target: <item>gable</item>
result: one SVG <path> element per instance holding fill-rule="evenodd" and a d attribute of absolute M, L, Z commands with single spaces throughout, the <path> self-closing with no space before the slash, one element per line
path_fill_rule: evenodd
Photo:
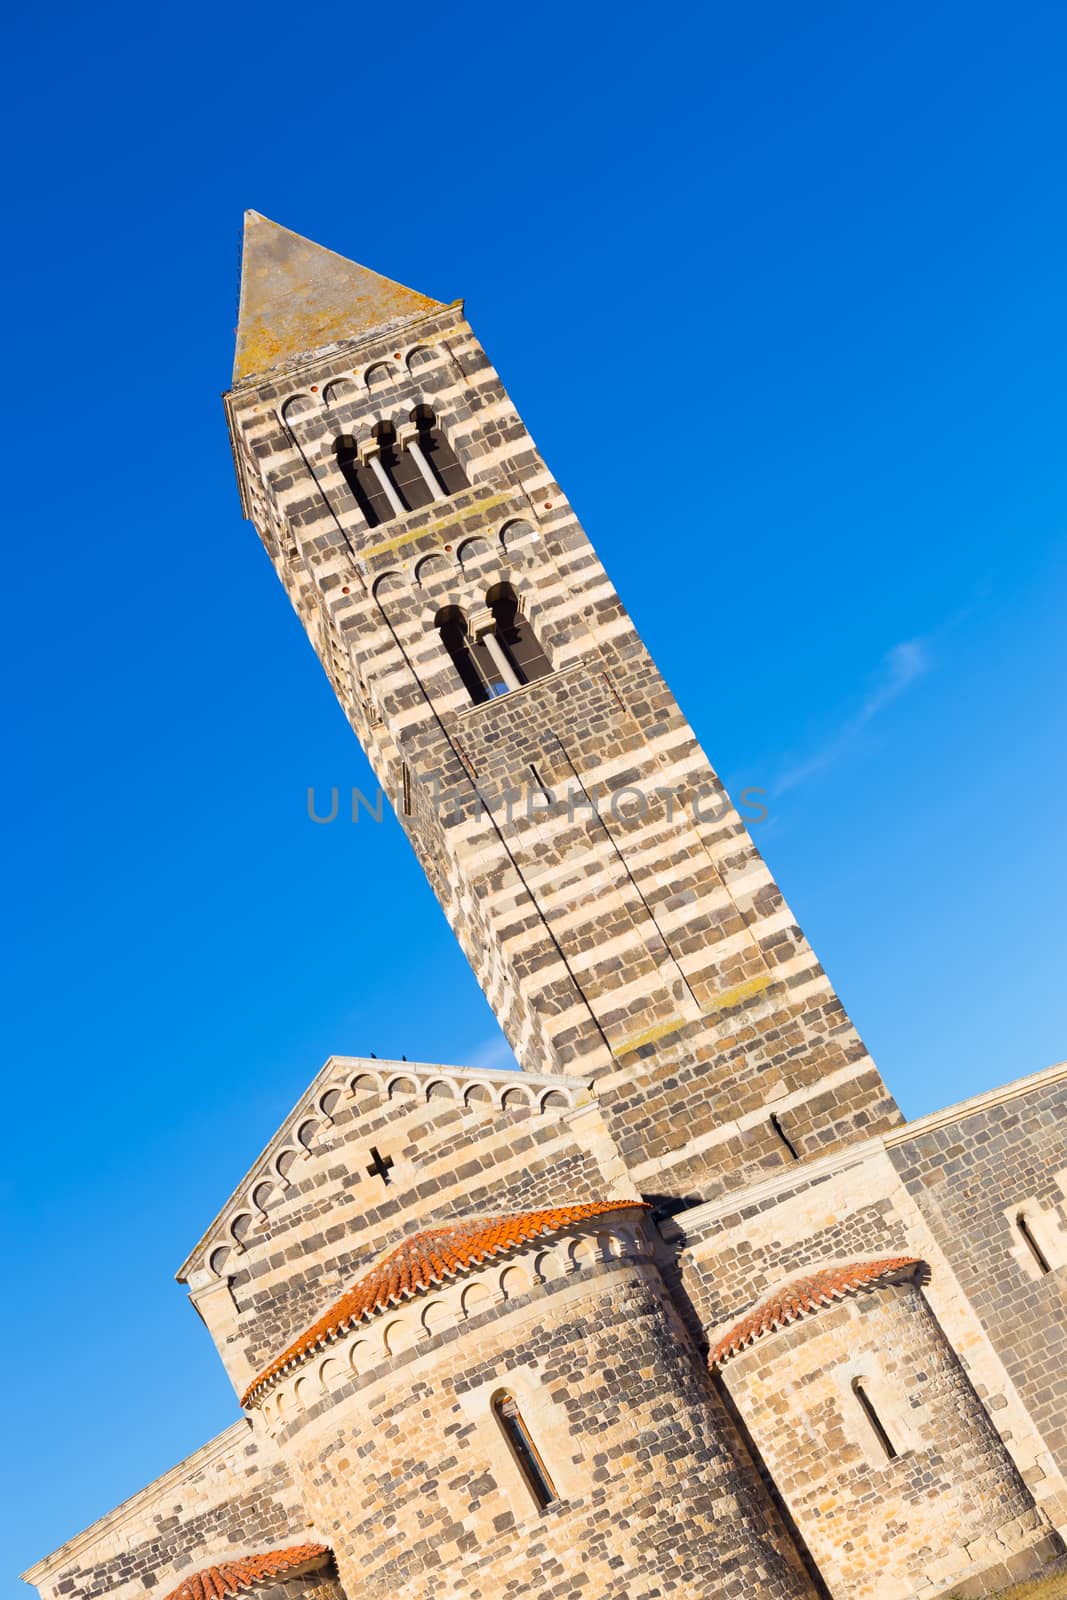
<path fill-rule="evenodd" d="M 493 1214 L 633 1195 L 621 1161 L 607 1137 L 588 1086 L 577 1079 L 336 1056 L 330 1059 L 178 1271 L 214 1338 L 234 1385 L 240 1390 L 387 1248 L 414 1231 L 457 1217 Z"/>

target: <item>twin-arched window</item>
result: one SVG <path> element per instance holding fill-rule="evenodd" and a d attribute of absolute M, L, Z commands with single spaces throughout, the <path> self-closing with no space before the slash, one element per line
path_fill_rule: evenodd
<path fill-rule="evenodd" d="M 411 429 L 405 428 L 401 436 L 391 421 L 379 421 L 372 430 L 372 446 L 361 451 L 352 437 L 343 434 L 333 444 L 339 467 L 367 524 L 372 527 L 450 496 L 469 486 L 466 475 L 430 408 L 420 404 L 410 414 Z"/>
<path fill-rule="evenodd" d="M 484 610 L 469 614 L 452 605 L 437 613 L 436 624 L 442 641 L 473 703 L 477 704 L 502 695 L 551 672 L 551 665 L 529 621 L 523 613 L 516 593 L 509 584 L 498 584 L 488 591 Z"/>

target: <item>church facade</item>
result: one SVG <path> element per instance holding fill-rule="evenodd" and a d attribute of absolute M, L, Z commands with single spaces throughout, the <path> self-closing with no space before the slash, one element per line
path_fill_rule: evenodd
<path fill-rule="evenodd" d="M 179 1269 L 238 1395 L 242 1414 L 225 1432 L 26 1573 L 44 1600 L 210 1600 L 237 1593 L 323 1600 L 660 1600 L 902 1600 L 986 1596 L 1060 1562 L 1067 1525 L 1067 1064 L 907 1124 L 463 314 L 344 260 L 250 211 L 246 217 L 237 359 L 226 409 L 242 502 L 523 1069 L 519 1072 L 331 1057 Z"/>

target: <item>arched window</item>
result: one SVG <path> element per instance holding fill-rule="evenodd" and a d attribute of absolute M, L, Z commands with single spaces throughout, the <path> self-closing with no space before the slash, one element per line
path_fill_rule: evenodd
<path fill-rule="evenodd" d="M 479 704 L 490 698 L 490 692 L 479 670 L 475 665 L 464 613 L 457 607 L 451 606 L 440 611 L 435 620 L 442 641 L 473 703 Z"/>
<path fill-rule="evenodd" d="M 371 431 L 377 448 L 367 455 L 367 464 L 377 481 L 388 503 L 388 517 L 402 515 L 410 508 L 400 495 L 397 484 L 397 468 L 400 454 L 397 441 L 396 431 L 392 423 L 380 420 Z"/>
<path fill-rule="evenodd" d="M 443 499 L 468 486 L 468 479 L 436 420 L 433 411 L 421 405 L 410 414 L 416 432 L 402 445 L 393 422 L 381 419 L 372 430 L 374 444 L 361 463 L 355 441 L 344 435 L 334 445 L 339 465 L 369 527 Z"/>
<path fill-rule="evenodd" d="M 521 612 L 518 600 L 510 585 L 501 584 L 488 591 L 486 610 L 469 619 L 456 607 L 444 608 L 435 619 L 443 641 L 475 705 L 500 696 L 550 672 L 551 664 L 543 651 L 529 622 Z"/>
<path fill-rule="evenodd" d="M 434 412 L 427 405 L 420 405 L 410 414 L 417 430 L 415 444 L 447 496 L 452 495 L 469 486 L 465 472 L 437 422 Z"/>
<path fill-rule="evenodd" d="M 519 685 L 533 681 L 551 672 L 551 664 L 546 656 L 528 619 L 522 614 L 515 591 L 509 584 L 499 584 L 487 593 L 487 603 L 493 619 L 492 632 Z"/>
<path fill-rule="evenodd" d="M 411 440 L 402 449 L 395 451 L 387 463 L 383 451 L 383 460 L 407 510 L 414 510 L 444 498 L 444 492 L 427 460 L 420 450 L 417 440 Z"/>
<path fill-rule="evenodd" d="M 368 465 L 360 463 L 355 440 L 345 434 L 335 440 L 334 449 L 338 465 L 368 526 L 374 527 L 389 519 L 394 513 L 386 492 L 378 478 Z"/>
<path fill-rule="evenodd" d="M 539 1508 L 543 1510 L 560 1499 L 542 1458 L 532 1438 L 514 1398 L 508 1391 L 500 1391 L 492 1399 L 492 1408 L 513 1456 Z"/>
<path fill-rule="evenodd" d="M 1037 1264 L 1043 1274 L 1049 1274 L 1052 1270 L 1051 1263 L 1043 1251 L 1029 1219 L 1025 1213 L 1020 1213 L 1016 1219 L 1018 1230 Z"/>
<path fill-rule="evenodd" d="M 895 1459 L 898 1453 L 869 1395 L 865 1380 L 856 1378 L 851 1386 L 870 1428 L 887 1460 Z"/>

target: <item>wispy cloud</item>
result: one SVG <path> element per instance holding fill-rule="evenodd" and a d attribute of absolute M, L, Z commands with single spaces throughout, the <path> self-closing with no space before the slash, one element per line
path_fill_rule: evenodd
<path fill-rule="evenodd" d="M 932 660 L 927 642 L 920 637 L 896 644 L 884 657 L 877 677 L 862 702 L 812 754 L 787 768 L 774 784 L 773 793 L 780 795 L 792 790 L 836 764 L 850 752 L 870 723 L 912 685 L 929 672 Z"/>
<path fill-rule="evenodd" d="M 465 1055 L 464 1064 L 471 1069 L 480 1070 L 513 1070 L 517 1068 L 517 1062 L 505 1039 L 499 1034 L 482 1041 Z"/>

